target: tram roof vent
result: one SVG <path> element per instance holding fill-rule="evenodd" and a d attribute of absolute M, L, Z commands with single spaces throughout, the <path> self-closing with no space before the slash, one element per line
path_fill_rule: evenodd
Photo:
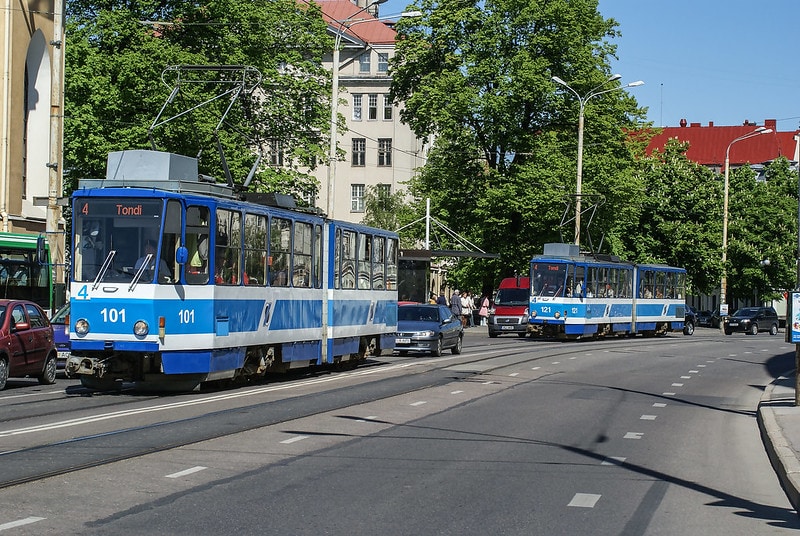
<path fill-rule="evenodd" d="M 557 243 L 544 243 L 543 255 L 559 257 L 575 257 L 580 255 L 580 246 L 575 244 Z"/>
<path fill-rule="evenodd" d="M 143 150 L 127 150 L 108 153 L 106 180 L 122 180 L 129 182 L 138 180 L 153 181 L 175 181 L 179 180 L 198 181 L 198 163 L 196 158 L 161 151 Z"/>

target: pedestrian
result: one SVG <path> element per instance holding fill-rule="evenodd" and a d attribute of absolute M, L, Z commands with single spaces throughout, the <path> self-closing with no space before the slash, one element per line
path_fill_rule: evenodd
<path fill-rule="evenodd" d="M 446 306 L 448 305 L 447 300 L 445 296 L 443 291 L 440 291 L 439 295 L 436 301 L 437 304 Z"/>
<path fill-rule="evenodd" d="M 461 309 L 460 292 L 457 288 L 451 297 L 450 304 L 450 309 L 453 315 L 460 319 L 461 317 Z"/>
<path fill-rule="evenodd" d="M 489 305 L 489 299 L 487 295 L 483 295 L 481 299 L 480 304 L 479 315 L 481 319 L 481 326 L 487 326 L 487 321 Z"/>
<path fill-rule="evenodd" d="M 430 293 L 429 304 L 436 304 L 437 302 L 437 297 L 435 293 L 433 292 Z"/>
<path fill-rule="evenodd" d="M 461 293 L 461 304 L 462 324 L 464 328 L 473 327 L 472 315 L 472 311 L 474 304 L 473 300 L 471 299 L 470 292 L 465 290 L 465 291 Z"/>

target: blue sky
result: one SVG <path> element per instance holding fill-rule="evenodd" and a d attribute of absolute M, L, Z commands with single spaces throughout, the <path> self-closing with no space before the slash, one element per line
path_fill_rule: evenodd
<path fill-rule="evenodd" d="M 614 18 L 622 35 L 610 41 L 618 46 L 617 53 L 619 60 L 612 63 L 613 72 L 622 74 L 622 84 L 642 79 L 646 84 L 629 90 L 642 107 L 648 107 L 648 118 L 655 126 L 678 126 L 681 119 L 705 125 L 712 121 L 716 126 L 738 125 L 747 120 L 761 125 L 765 119 L 776 119 L 779 132 L 800 129 L 800 63 L 797 52 L 800 47 L 800 1 L 796 0 L 676 0 L 657 2 L 650 0 L 599 0 L 599 9 L 604 18 Z M 380 9 L 381 16 L 401 13 L 410 2 L 406 0 L 388 0 Z"/>

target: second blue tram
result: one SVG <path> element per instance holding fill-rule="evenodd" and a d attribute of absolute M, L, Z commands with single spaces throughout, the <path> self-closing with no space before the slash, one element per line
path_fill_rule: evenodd
<path fill-rule="evenodd" d="M 227 185 L 198 181 L 196 159 L 152 151 L 125 151 L 109 155 L 109 170 L 106 180 L 84 181 L 73 194 L 73 258 L 71 278 L 71 357 L 66 368 L 89 388 L 108 389 L 123 381 L 186 390 L 211 380 L 260 377 L 269 372 L 324 364 L 355 363 L 392 346 L 397 323 L 397 278 L 398 238 L 396 233 L 325 218 L 320 215 L 240 200 Z"/>
<path fill-rule="evenodd" d="M 613 256 L 580 254 L 578 246 L 570 244 L 545 244 L 544 254 L 532 258 L 530 268 L 531 293 L 530 298 L 528 333 L 531 337 L 546 337 L 572 339 L 636 335 L 654 336 L 684 329 L 686 269 L 656 264 L 636 264 L 622 261 Z"/>

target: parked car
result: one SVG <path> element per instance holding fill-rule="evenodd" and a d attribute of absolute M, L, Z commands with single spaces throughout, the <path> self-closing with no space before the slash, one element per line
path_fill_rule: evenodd
<path fill-rule="evenodd" d="M 529 277 L 516 277 L 512 278 L 504 278 L 501 282 L 495 296 L 493 306 L 489 309 L 487 323 L 489 337 L 495 338 L 504 333 L 513 333 L 521 337 L 526 337 L 529 319 L 530 281 Z"/>
<path fill-rule="evenodd" d="M 773 307 L 744 307 L 724 319 L 724 331 L 727 336 L 735 332 L 743 332 L 751 335 L 755 335 L 760 331 L 765 331 L 773 335 L 778 334 L 779 319 L 777 313 Z"/>
<path fill-rule="evenodd" d="M 67 303 L 57 310 L 50 320 L 53 327 L 54 337 L 57 353 L 57 370 L 62 370 L 68 378 L 70 377 L 66 370 L 66 363 L 70 356 L 69 318 L 71 304 Z"/>
<path fill-rule="evenodd" d="M 712 322 L 712 318 L 713 314 L 710 310 L 703 310 L 701 311 L 697 311 L 697 326 L 702 327 L 714 327 Z M 719 327 L 718 325 L 715 327 Z"/>
<path fill-rule="evenodd" d="M 437 357 L 442 355 L 443 350 L 450 348 L 453 354 L 461 354 L 463 339 L 463 328 L 460 318 L 453 314 L 447 306 L 432 304 L 405 304 L 398 306 L 398 324 L 394 348 L 401 356 L 410 352 L 419 352 L 430 353 Z"/>
<path fill-rule="evenodd" d="M 8 378 L 32 376 L 38 378 L 40 384 L 51 384 L 55 382 L 57 355 L 54 340 L 53 329 L 43 310 L 35 303 L 23 300 L 15 300 L 1 299 L 0 304 L 0 390 L 5 388 Z"/>
<path fill-rule="evenodd" d="M 695 328 L 697 324 L 697 312 L 691 306 L 687 305 L 685 307 L 685 318 L 683 331 L 684 335 L 693 335 Z"/>

